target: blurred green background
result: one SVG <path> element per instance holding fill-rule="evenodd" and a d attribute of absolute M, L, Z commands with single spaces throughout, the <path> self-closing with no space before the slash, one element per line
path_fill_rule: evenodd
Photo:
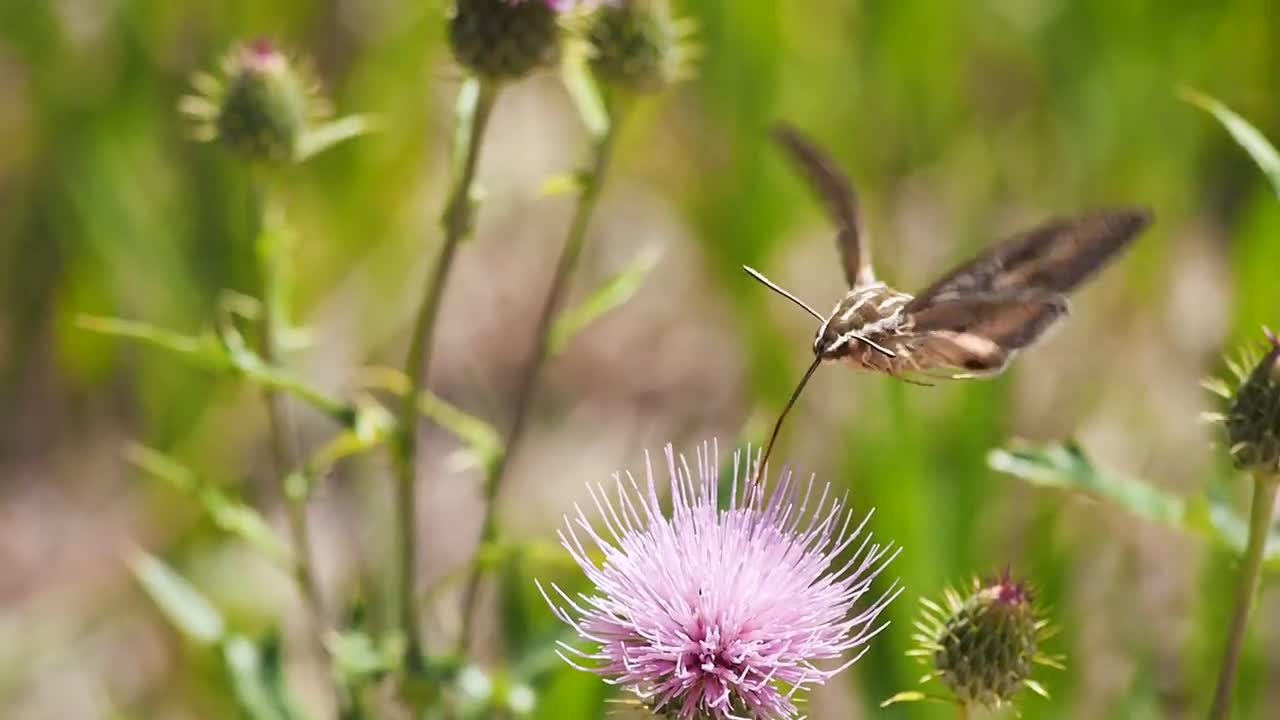
<path fill-rule="evenodd" d="M 1130 253 L 1078 296 L 1072 319 L 999 380 L 920 388 L 832 367 L 819 373 L 788 424 L 779 455 L 850 491 L 855 508 L 877 507 L 872 529 L 906 548 L 891 570 L 907 587 L 870 654 L 811 699 L 812 718 L 949 717 L 950 709 L 920 704 L 877 710 L 879 700 L 914 685 L 922 670 L 904 656 L 919 597 L 1007 563 L 1035 581 L 1062 632 L 1049 649 L 1068 654 L 1068 671 L 1037 674 L 1055 698 L 1023 703 L 1024 718 L 1181 718 L 1203 713 L 1220 656 L 1234 578 L 1231 559 L 1191 539 L 1090 502 L 1031 488 L 987 468 L 986 452 L 1016 436 L 1042 441 L 1075 435 L 1098 461 L 1180 492 L 1244 497 L 1197 416 L 1215 402 L 1196 381 L 1220 370 L 1223 350 L 1256 340 L 1260 323 L 1280 324 L 1280 204 L 1249 160 L 1208 116 L 1176 98 L 1183 83 L 1219 97 L 1273 138 L 1280 138 L 1280 7 L 1270 0 L 1213 3 L 1034 0 L 853 2 L 684 2 L 699 24 L 703 63 L 698 79 L 645 103 L 628 122 L 576 286 L 583 293 L 651 246 L 664 255 L 634 300 L 588 330 L 550 367 L 503 506 L 514 534 L 546 544 L 587 483 L 643 464 L 642 450 L 761 439 L 809 358 L 810 320 L 741 274 L 750 263 L 821 309 L 843 292 L 828 224 L 766 135 L 770 124 L 787 119 L 829 146 L 858 183 L 881 274 L 908 292 L 994 239 L 1047 217 L 1102 204 L 1149 204 L 1158 220 Z M 292 173 L 283 196 L 297 234 L 297 316 L 313 329 L 310 346 L 289 359 L 320 386 L 357 392 L 364 366 L 400 364 L 410 315 L 439 231 L 451 106 L 463 73 L 447 57 L 440 4 L 382 0 L 248 2 L 0 0 L 0 402 L 0 715 L 18 718 L 193 718 L 234 716 L 221 666 L 171 630 L 133 583 L 122 559 L 136 545 L 169 559 L 248 633 L 265 633 L 280 615 L 291 643 L 304 628 L 289 580 L 216 531 L 187 499 L 127 466 L 120 453 L 130 440 L 157 446 L 242 493 L 283 526 L 257 394 L 160 353 L 92 336 L 73 326 L 77 313 L 125 315 L 193 333 L 208 325 L 221 287 L 251 292 L 247 183 L 220 149 L 190 143 L 174 108 L 191 71 L 210 67 L 233 41 L 266 34 L 311 57 L 340 112 L 376 112 L 382 131 L 338 147 Z M 530 323 L 572 210 L 571 198 L 539 196 L 540 181 L 583 160 L 585 136 L 555 73 L 542 73 L 503 93 L 479 173 L 487 192 L 475 241 L 465 246 L 447 295 L 431 387 L 467 410 L 504 426 Z M 380 602 L 392 489 L 384 457 L 345 463 L 321 486 L 313 515 L 329 602 Z M 478 660 L 489 668 L 531 662 L 540 718 L 603 717 L 601 681 L 524 651 L 558 632 L 530 577 L 577 585 L 579 574 L 555 553 L 529 553 L 484 602 L 511 622 L 507 637 L 482 631 Z M 450 463 L 457 444 L 440 430 L 424 428 L 423 571 L 435 597 L 425 623 L 437 648 L 457 626 L 456 578 L 479 530 L 479 474 Z M 1235 717 L 1275 717 L 1280 702 L 1280 596 L 1263 593 L 1246 650 Z M 313 447 L 334 431 L 324 418 L 301 411 L 305 442 Z M 315 668 L 289 668 L 302 698 L 318 696 Z"/>

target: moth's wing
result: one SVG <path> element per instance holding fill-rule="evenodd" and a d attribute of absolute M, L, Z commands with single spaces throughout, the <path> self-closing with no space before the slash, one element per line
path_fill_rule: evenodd
<path fill-rule="evenodd" d="M 994 245 L 970 261 L 958 267 L 918 294 L 907 307 L 908 312 L 917 312 L 945 298 L 978 293 L 993 293 L 1032 288 L 1065 294 L 1075 289 L 1109 260 L 1125 249 L 1153 218 L 1146 209 L 1121 208 L 1097 211 L 1072 218 L 1054 220 Z"/>
<path fill-rule="evenodd" d="M 1033 343 L 1059 318 L 1069 312 L 1066 297 L 1059 293 L 1037 290 L 1024 290 L 980 294 L 950 299 L 943 299 L 910 316 L 908 345 L 911 361 L 921 369 L 956 368 L 972 375 L 994 374 L 1002 371 L 1018 350 Z"/>
<path fill-rule="evenodd" d="M 796 129 L 788 125 L 779 125 L 772 130 L 774 136 L 819 196 L 837 228 L 837 244 L 847 281 L 851 287 L 875 281 L 862 229 L 856 193 L 852 183 L 829 155 Z"/>

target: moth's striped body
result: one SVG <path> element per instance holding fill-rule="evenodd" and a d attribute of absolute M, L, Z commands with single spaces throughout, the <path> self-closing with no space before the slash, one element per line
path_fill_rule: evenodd
<path fill-rule="evenodd" d="M 911 323 L 903 310 L 912 299 L 911 295 L 895 291 L 882 282 L 872 282 L 852 289 L 838 302 L 815 336 L 813 350 L 825 360 L 833 360 L 846 362 L 858 368 L 874 371 L 894 372 L 895 359 L 907 359 L 911 353 L 902 342 Z M 891 350 L 897 357 L 891 358 L 875 346 Z"/>

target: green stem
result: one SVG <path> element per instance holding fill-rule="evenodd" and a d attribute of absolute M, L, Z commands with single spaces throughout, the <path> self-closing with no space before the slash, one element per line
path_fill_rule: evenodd
<path fill-rule="evenodd" d="M 1221 668 L 1209 716 L 1210 720 L 1225 720 L 1228 716 L 1233 688 L 1242 650 L 1248 619 L 1259 582 L 1265 546 L 1269 531 L 1280 478 L 1280 474 L 1266 474 L 1259 472 L 1254 476 L 1254 490 L 1250 515 L 1248 540 L 1240 572 L 1230 633 Z"/>
<path fill-rule="evenodd" d="M 967 720 L 970 716 L 968 705 L 960 701 L 957 705 L 957 716 L 958 720 Z"/>
<path fill-rule="evenodd" d="M 471 192 L 483 138 L 497 94 L 497 86 L 472 79 L 460 94 L 459 128 L 455 148 L 462 160 L 456 165 L 443 220 L 444 237 L 425 288 L 410 341 L 405 373 L 409 380 L 409 387 L 402 400 L 399 415 L 399 442 L 395 444 L 394 458 L 398 477 L 397 496 L 399 563 L 398 609 L 400 630 L 405 636 L 409 669 L 416 672 L 426 668 L 415 600 L 418 549 L 416 472 L 418 441 L 417 435 L 418 413 L 417 400 L 425 386 L 431 357 L 430 350 L 445 284 L 451 269 L 457 247 L 470 231 L 473 212 Z M 476 93 L 473 106 L 467 107 L 466 93 Z"/>
<path fill-rule="evenodd" d="M 323 597 L 315 568 L 307 513 L 308 493 L 294 491 L 289 481 L 297 461 L 296 432 L 292 414 L 285 398 L 272 385 L 263 388 L 275 475 L 281 481 L 293 550 L 292 567 L 295 581 L 311 619 L 318 652 L 324 655 L 323 637 L 328 629 Z M 281 232 L 281 224 L 274 216 L 269 183 L 260 178 L 255 187 L 256 253 L 261 284 L 263 312 L 260 327 L 261 332 L 259 352 L 264 365 L 278 368 L 280 355 L 279 336 L 287 321 L 285 302 L 287 291 L 284 238 Z M 333 691 L 340 709 L 346 706 L 345 694 L 335 681 Z"/>
<path fill-rule="evenodd" d="M 462 624 L 458 640 L 459 652 L 466 652 L 475 618 L 477 593 L 483 571 L 478 557 L 498 536 L 497 512 L 498 500 L 509 464 L 523 436 L 537 380 L 547 358 L 553 322 L 568 288 L 568 282 L 578 263 L 585 244 L 588 226 L 599 197 L 611 158 L 618 125 L 617 118 L 613 118 L 606 130 L 594 140 L 592 164 L 582 178 L 582 186 L 577 208 L 534 329 L 534 347 L 522 370 L 516 389 L 512 423 L 506 438 L 505 446 L 488 469 L 484 491 L 485 505 L 476 562 L 472 562 L 463 592 Z"/>

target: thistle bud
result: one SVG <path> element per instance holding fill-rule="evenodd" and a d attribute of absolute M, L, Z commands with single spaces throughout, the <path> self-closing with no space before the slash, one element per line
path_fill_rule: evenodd
<path fill-rule="evenodd" d="M 603 81 L 633 90 L 647 92 L 657 91 L 689 75 L 691 70 L 693 54 L 688 40 L 693 28 L 691 23 L 673 18 L 668 0 L 624 0 L 617 3 L 602 5 L 589 18 L 585 32 L 593 71 Z"/>
<path fill-rule="evenodd" d="M 299 141 L 310 122 L 326 113 L 325 104 L 319 99 L 318 86 L 304 67 L 293 61 L 268 40 L 259 40 L 232 49 L 223 60 L 221 76 L 198 74 L 193 80 L 198 94 L 182 98 L 180 110 L 195 121 L 195 138 L 205 141 L 217 140 L 245 159 L 256 162 L 279 164 L 294 160 Z"/>
<path fill-rule="evenodd" d="M 1047 620 L 1040 617 L 1028 585 L 1014 580 L 1007 571 L 987 581 L 974 579 L 969 595 L 963 596 L 952 588 L 944 592 L 944 605 L 925 600 L 923 618 L 917 623 L 919 647 L 910 653 L 933 667 L 923 680 L 939 679 L 952 693 L 956 702 L 969 707 L 998 707 L 1010 702 L 1024 686 L 1047 698 L 1047 692 L 1029 676 L 1036 664 L 1061 667 L 1059 660 L 1041 653 L 1041 642 L 1052 634 Z"/>
<path fill-rule="evenodd" d="M 455 58 L 465 67 L 484 79 L 492 81 L 515 80 L 540 66 L 554 63 L 558 56 L 559 29 L 557 11 L 563 4 L 541 0 L 457 0 L 448 24 L 449 41 Z"/>
<path fill-rule="evenodd" d="M 1230 444 L 1230 451 L 1237 468 L 1272 474 L 1280 473 L 1280 341 L 1269 331 L 1265 332 L 1271 346 L 1264 356 L 1252 366 L 1252 370 L 1236 367 L 1238 383 L 1229 399 L 1229 408 L 1223 420 Z"/>

